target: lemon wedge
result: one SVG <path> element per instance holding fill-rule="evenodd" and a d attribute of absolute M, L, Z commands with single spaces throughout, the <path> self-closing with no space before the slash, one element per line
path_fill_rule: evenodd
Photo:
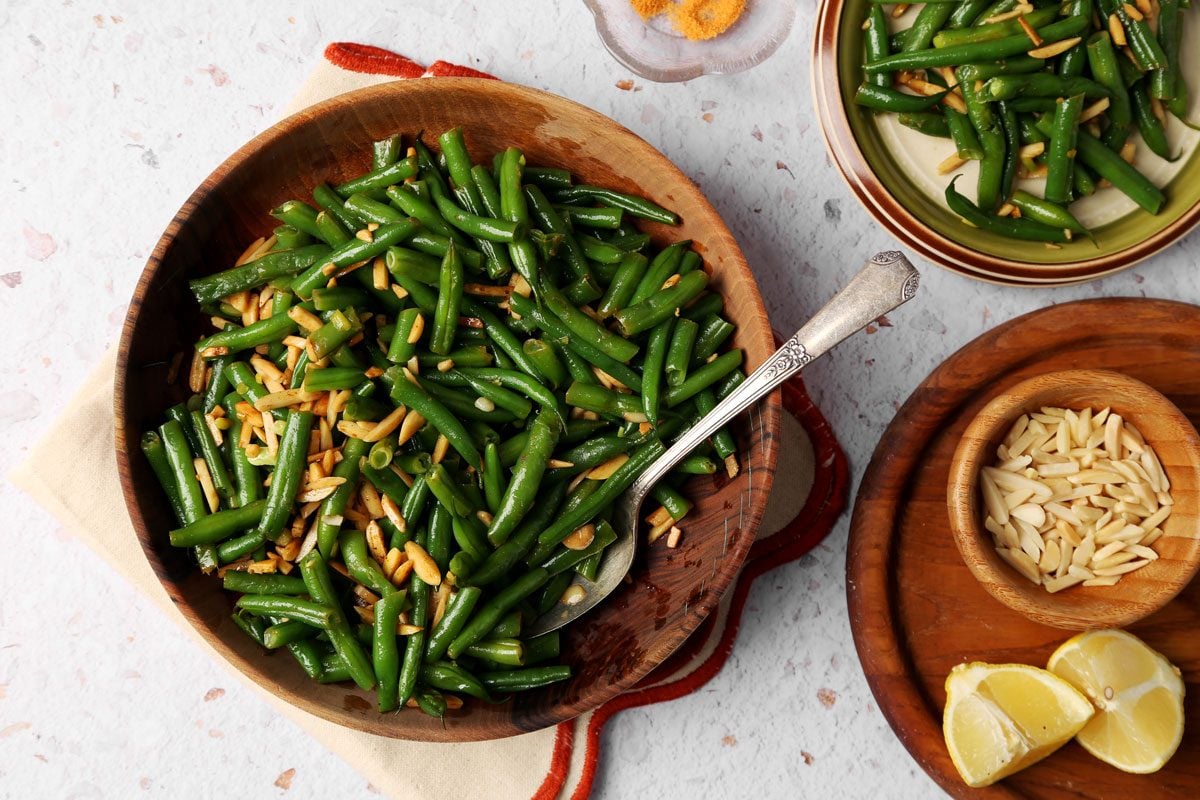
<path fill-rule="evenodd" d="M 1049 659 L 1048 669 L 1086 694 L 1099 711 L 1076 736 L 1079 743 L 1096 757 L 1126 772 L 1143 774 L 1157 771 L 1172 757 L 1181 742 L 1184 728 L 1184 684 L 1177 669 L 1162 655 L 1131 634 L 1118 630 L 1099 630 L 1079 634 L 1061 645 Z"/>
<path fill-rule="evenodd" d="M 946 680 L 947 701 L 943 722 L 943 732 L 950 756 L 964 781 L 971 787 L 987 786 L 1044 758 L 1075 736 L 1093 716 L 1094 710 L 1088 699 L 1070 684 L 1050 672 L 1031 666 L 1014 664 L 992 665 L 977 662 L 959 665 L 952 670 Z"/>

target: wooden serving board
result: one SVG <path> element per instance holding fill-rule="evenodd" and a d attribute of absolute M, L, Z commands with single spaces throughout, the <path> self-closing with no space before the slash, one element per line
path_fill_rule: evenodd
<path fill-rule="evenodd" d="M 979 409 L 1000 391 L 1028 377 L 1045 372 L 1078 367 L 1114 369 L 1140 379 L 1166 394 L 1195 423 L 1200 423 L 1200 307 L 1168 301 L 1125 298 L 1075 302 L 1036 311 L 995 328 L 960 350 L 930 374 L 903 406 L 880 441 L 858 493 L 850 533 L 847 562 L 848 605 L 856 646 L 874 696 L 897 735 L 922 767 L 952 796 L 967 798 L 1200 798 L 1200 580 L 1195 581 L 1167 607 L 1129 629 L 1180 667 L 1187 685 L 1185 738 L 1177 754 L 1159 773 L 1130 775 L 1096 760 L 1073 741 L 1040 763 L 987 789 L 973 790 L 963 785 L 946 751 L 941 730 L 945 678 L 952 667 L 966 661 L 1044 665 L 1050 655 L 1072 632 L 1038 625 L 994 600 L 971 575 L 953 542 L 946 507 L 948 468 L 960 434 Z"/>

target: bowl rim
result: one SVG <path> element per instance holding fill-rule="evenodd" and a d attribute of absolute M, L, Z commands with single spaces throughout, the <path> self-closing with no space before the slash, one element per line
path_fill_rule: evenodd
<path fill-rule="evenodd" d="M 898 200 L 878 178 L 859 146 L 842 100 L 842 82 L 837 63 L 837 50 L 845 0 L 822 0 L 813 45 L 812 87 L 822 135 L 839 173 L 863 206 L 881 225 L 904 243 L 938 266 L 976 280 L 1035 288 L 1072 285 L 1099 279 L 1131 268 L 1180 240 L 1200 224 L 1200 200 L 1193 204 L 1176 220 L 1126 248 L 1106 255 L 1049 265 L 1030 261 L 1019 261 L 980 252 L 953 241 L 926 224 Z M 1060 277 L 1032 278 L 1022 272 L 1043 269 L 1067 273 Z"/>
<path fill-rule="evenodd" d="M 748 285 L 752 309 L 767 327 L 768 352 L 774 349 L 768 318 L 757 282 L 736 239 L 700 187 L 659 150 L 615 120 L 576 101 L 543 90 L 493 79 L 441 77 L 434 80 L 394 80 L 335 95 L 283 118 L 241 145 L 198 184 L 173 216 L 147 260 L 131 296 L 119 342 L 113 390 L 115 451 L 123 498 L 138 545 L 163 589 L 195 633 L 241 674 L 276 699 L 337 725 L 386 737 L 429 742 L 487 741 L 542 730 L 599 707 L 644 679 L 690 637 L 716 608 L 735 580 L 755 540 L 775 475 L 782 414 L 781 390 L 772 391 L 759 405 L 758 423 L 766 468 L 753 478 L 759 502 L 747 504 L 742 521 L 743 534 L 734 541 L 704 586 L 706 590 L 698 600 L 688 603 L 672 637 L 646 653 L 641 666 L 618 681 L 604 682 L 601 690 L 584 702 L 555 704 L 553 713 L 540 714 L 534 727 L 517 725 L 512 719 L 491 727 L 471 726 L 464 717 L 463 723 L 432 737 L 415 736 L 419 731 L 379 724 L 314 699 L 310 693 L 283 687 L 262 669 L 261 659 L 244 658 L 221 637 L 201 624 L 163 562 L 137 500 L 139 487 L 133 482 L 132 453 L 139 453 L 139 431 L 126 427 L 130 346 L 147 292 L 181 230 L 209 195 L 264 147 L 292 134 L 296 129 L 323 115 L 368 102 L 383 102 L 395 94 L 464 90 L 498 94 L 514 103 L 533 98 L 560 109 L 568 108 L 590 122 L 611 127 L 660 170 L 674 173 L 681 182 L 694 189 L 698 204 L 712 215 L 732 246 L 728 261 L 735 281 Z"/>
<path fill-rule="evenodd" d="M 946 498 L 949 524 L 956 547 L 971 573 L 994 599 L 1035 622 L 1069 630 L 1130 626 L 1163 608 L 1185 589 L 1200 569 L 1200 537 L 1193 538 L 1182 562 L 1171 565 L 1159 582 L 1164 587 L 1143 604 L 1127 606 L 1122 612 L 1108 612 L 1104 618 L 1085 619 L 1088 607 L 1104 601 L 1103 588 L 1097 587 L 1094 594 L 1053 595 L 1025 581 L 1013 568 L 999 560 L 982 525 L 978 497 L 979 472 L 990 459 L 988 451 L 994 441 L 1037 396 L 1075 385 L 1093 386 L 1101 383 L 1112 388 L 1114 401 L 1123 390 L 1138 392 L 1138 399 L 1151 404 L 1145 411 L 1168 418 L 1180 431 L 1180 444 L 1193 471 L 1200 469 L 1200 436 L 1186 415 L 1171 400 L 1149 384 L 1119 371 L 1106 369 L 1071 369 L 1043 372 L 1007 386 L 994 388 L 990 399 L 975 413 L 958 440 L 949 468 Z M 1124 576 L 1135 581 L 1148 576 Z M 1197 501 L 1190 499 L 1193 513 Z M 1127 414 L 1132 421 L 1139 414 Z"/>

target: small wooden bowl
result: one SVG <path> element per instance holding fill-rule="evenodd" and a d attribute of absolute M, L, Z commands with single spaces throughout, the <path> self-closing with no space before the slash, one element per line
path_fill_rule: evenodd
<path fill-rule="evenodd" d="M 603 115 L 551 94 L 495 80 L 441 78 L 388 83 L 338 96 L 285 119 L 241 148 L 198 187 L 174 218 L 152 254 L 131 301 L 122 336 L 115 388 L 117 462 L 130 518 L 146 556 L 173 602 L 206 641 L 252 680 L 281 699 L 335 723 L 382 736 L 427 741 L 468 741 L 500 738 L 548 727 L 593 709 L 634 685 L 670 655 L 706 618 L 737 574 L 755 537 L 774 474 L 781 418 L 780 394 L 770 395 L 758 413 L 734 426 L 744 470 L 736 479 L 696 478 L 686 490 L 695 501 L 679 548 L 646 547 L 634 567 L 632 578 L 581 621 L 563 631 L 563 660 L 573 668 L 573 679 L 494 705 L 470 702 L 441 722 L 418 712 L 377 713 L 374 696 L 349 685 L 320 685 L 306 678 L 287 652 L 265 652 L 231 624 L 232 598 L 215 577 L 200 575 L 188 552 L 168 546 L 171 511 L 138 447 L 140 433 L 161 423 L 166 408 L 187 396 L 183 378 L 168 386 L 166 368 L 174 353 L 189 351 L 202 330 L 211 330 L 187 290 L 186 280 L 230 266 L 247 243 L 275 227 L 268 210 L 290 198 L 307 198 L 317 181 L 341 182 L 369 169 L 371 141 L 399 132 L 409 137 L 423 130 L 430 144 L 445 129 L 462 125 L 471 154 L 479 161 L 511 145 L 523 149 L 531 164 L 569 168 L 580 181 L 644 195 L 680 213 L 680 226 L 641 225 L 658 246 L 690 238 L 726 302 L 726 316 L 738 326 L 732 344 L 745 350 L 747 371 L 756 368 L 775 350 L 771 328 L 752 274 L 731 233 L 694 183 L 649 144 Z"/>
<path fill-rule="evenodd" d="M 1074 630 L 1128 626 L 1165 606 L 1190 582 L 1200 566 L 1200 439 L 1189 419 L 1167 398 L 1147 384 L 1120 373 L 1103 370 L 1071 370 L 1041 374 L 1000 391 L 977 415 L 964 432 L 951 462 L 948 485 L 948 511 L 955 542 L 968 567 L 989 593 L 999 601 L 1039 623 Z M 1135 426 L 1155 451 L 1170 479 L 1174 509 L 1163 526 L 1164 535 L 1153 545 L 1160 558 L 1107 587 L 1077 586 L 1052 594 L 1024 578 L 995 552 L 992 535 L 984 528 L 978 477 L 982 467 L 994 462 L 996 448 L 1018 417 L 1046 406 L 1074 409 L 1110 407 Z"/>

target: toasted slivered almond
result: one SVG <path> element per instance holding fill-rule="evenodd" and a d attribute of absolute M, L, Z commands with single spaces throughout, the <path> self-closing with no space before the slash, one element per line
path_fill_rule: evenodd
<path fill-rule="evenodd" d="M 473 404 L 476 408 L 486 413 L 494 411 L 496 407 L 493 401 L 485 397 L 480 396 L 476 398 Z"/>
<path fill-rule="evenodd" d="M 438 586 L 442 581 L 441 573 L 435 561 L 421 545 L 411 540 L 404 544 L 404 550 L 409 559 L 413 564 L 413 568 L 419 578 L 424 582 L 432 586 Z"/>
<path fill-rule="evenodd" d="M 677 548 L 682 535 L 682 530 L 676 526 L 672 526 L 668 533 L 666 541 L 666 546 L 671 549 Z"/>
<path fill-rule="evenodd" d="M 1045 152 L 1046 146 L 1046 142 L 1036 142 L 1023 146 L 1019 151 L 1019 155 L 1023 158 L 1035 158 L 1041 155 Z"/>
<path fill-rule="evenodd" d="M 388 552 L 383 562 L 382 567 L 385 575 L 390 580 L 405 558 L 405 556 L 399 548 L 392 547 Z"/>
<path fill-rule="evenodd" d="M 365 538 L 369 551 L 374 559 L 380 564 L 383 565 L 387 559 L 388 549 L 384 540 L 384 536 L 382 528 L 376 520 L 371 520 L 366 527 Z"/>
<path fill-rule="evenodd" d="M 299 306 L 293 306 L 287 310 L 287 315 L 303 329 L 310 332 L 319 329 L 324 323 L 320 318 L 311 312 Z"/>
<path fill-rule="evenodd" d="M 450 587 L 444 583 L 434 592 L 433 603 L 433 609 L 432 620 L 430 624 L 431 628 L 435 628 L 442 619 L 448 606 L 451 596 Z"/>
<path fill-rule="evenodd" d="M 942 104 L 951 108 L 957 112 L 963 114 L 967 114 L 967 108 L 963 97 L 958 89 L 956 89 L 945 94 L 941 99 Z"/>
<path fill-rule="evenodd" d="M 408 580 L 413 571 L 414 565 L 412 561 L 406 559 L 400 563 L 390 577 L 391 582 L 396 586 L 404 586 Z"/>
<path fill-rule="evenodd" d="M 567 549 L 579 551 L 587 548 L 593 541 L 595 537 L 595 527 L 591 522 L 576 529 L 561 542 Z"/>
<path fill-rule="evenodd" d="M 352 438 L 363 439 L 374 427 L 374 423 L 369 423 L 357 421 L 348 421 L 343 419 L 339 421 L 336 426 L 337 430 L 347 436 Z"/>
<path fill-rule="evenodd" d="M 450 443 L 447 437 L 443 434 L 439 434 L 431 454 L 431 459 L 434 464 L 440 464 L 448 452 Z"/>
<path fill-rule="evenodd" d="M 591 469 L 587 474 L 588 479 L 593 480 L 605 480 L 610 477 L 622 466 L 629 460 L 628 454 L 621 453 L 613 457 Z"/>
<path fill-rule="evenodd" d="M 1023 15 L 1017 17 L 1018 24 L 1035 47 L 1041 46 L 1044 40 L 1039 36 L 1037 32 Z"/>
<path fill-rule="evenodd" d="M 203 458 L 194 458 L 193 465 L 197 479 L 202 489 L 205 500 L 210 512 L 214 513 L 219 509 L 220 499 L 214 484 L 207 464 Z"/>
<path fill-rule="evenodd" d="M 937 171 L 939 175 L 946 175 L 963 166 L 967 161 L 960 157 L 955 153 L 948 157 L 938 164 Z"/>
<path fill-rule="evenodd" d="M 260 237 L 252 242 L 243 252 L 234 263 L 235 267 L 243 265 L 254 259 L 255 256 L 266 242 L 266 238 Z"/>
<path fill-rule="evenodd" d="M 378 442 L 389 436 L 400 427 L 407 413 L 407 407 L 399 406 L 377 423 L 362 439 L 370 443 Z"/>
<path fill-rule="evenodd" d="M 398 433 L 397 443 L 401 445 L 407 443 L 424 425 L 426 421 L 424 417 L 419 413 L 415 411 L 411 411 L 404 417 Z"/>
<path fill-rule="evenodd" d="M 400 623 L 397 628 L 397 633 L 402 636 L 410 636 L 424 630 L 423 626 L 414 625 L 409 623 Z"/>
<path fill-rule="evenodd" d="M 335 492 L 339 486 L 347 480 L 343 477 L 334 477 L 330 476 L 311 482 L 297 495 L 296 501 L 302 503 L 322 501 Z"/>
<path fill-rule="evenodd" d="M 193 393 L 199 394 L 205 390 L 206 384 L 205 376 L 207 369 L 207 364 L 201 351 L 194 351 L 190 365 L 189 374 L 189 387 Z"/>
<path fill-rule="evenodd" d="M 667 521 L 654 525 L 647 534 L 647 542 L 652 544 L 671 529 L 674 525 L 674 521 L 668 517 Z"/>
<path fill-rule="evenodd" d="M 1131 3 L 1125 2 L 1122 7 L 1126 14 L 1132 19 L 1136 21 L 1142 21 L 1145 19 L 1145 15 L 1135 6 Z"/>
<path fill-rule="evenodd" d="M 1071 49 L 1082 42 L 1082 37 L 1073 37 L 1036 48 L 1028 51 L 1027 55 L 1032 58 L 1043 59 L 1047 59 L 1055 57 Z"/>
<path fill-rule="evenodd" d="M 1080 123 L 1085 123 L 1097 117 L 1102 114 L 1110 107 L 1111 103 L 1110 99 L 1106 97 L 1099 100 L 1084 109 L 1080 118 Z"/>
<path fill-rule="evenodd" d="M 735 454 L 731 454 L 724 459 L 728 478 L 735 478 L 739 473 L 740 468 Z"/>
<path fill-rule="evenodd" d="M 381 504 L 384 516 L 402 533 L 407 532 L 407 524 L 397 504 L 387 495 L 381 496 Z"/>
<path fill-rule="evenodd" d="M 254 409 L 260 412 L 267 412 L 317 399 L 319 393 L 309 392 L 301 388 L 287 389 L 262 396 L 254 402 Z"/>
<path fill-rule="evenodd" d="M 587 595 L 586 590 L 581 586 L 577 584 L 573 584 L 564 591 L 560 598 L 560 602 L 565 605 L 570 606 L 577 605 L 585 599 Z"/>
<path fill-rule="evenodd" d="M 368 513 L 374 519 L 382 518 L 385 514 L 383 509 L 381 496 L 375 486 L 368 481 L 365 480 L 359 483 L 359 497 Z"/>

